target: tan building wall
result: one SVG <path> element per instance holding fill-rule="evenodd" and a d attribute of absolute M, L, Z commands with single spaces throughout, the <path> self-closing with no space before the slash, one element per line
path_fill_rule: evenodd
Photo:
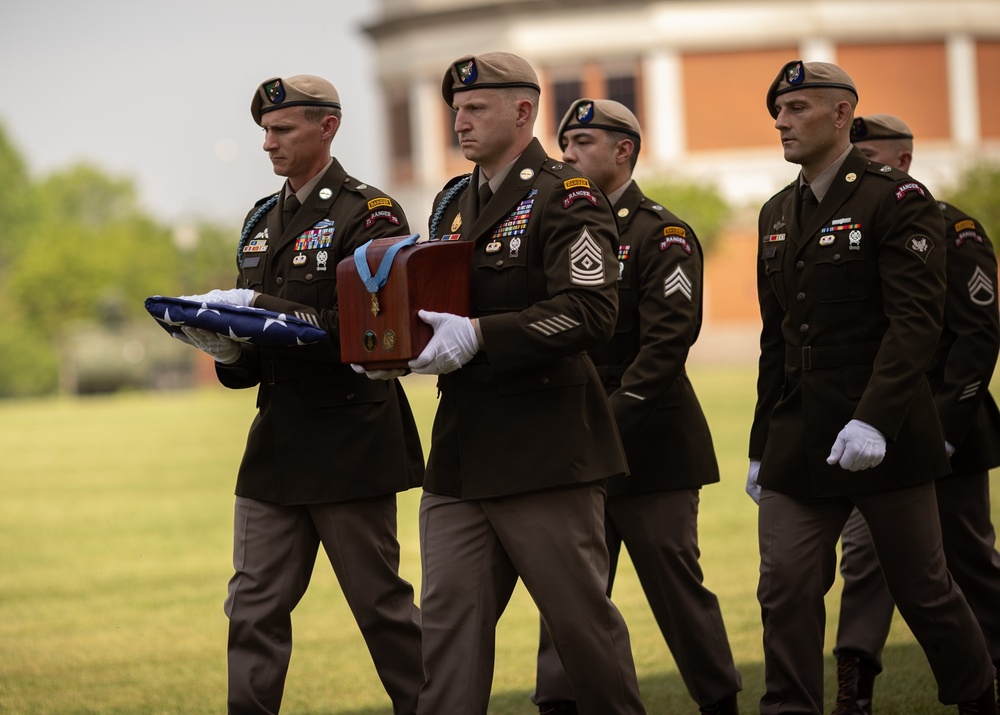
<path fill-rule="evenodd" d="M 746 354 L 755 353 L 758 316 L 755 291 L 756 207 L 796 176 L 797 167 L 784 163 L 773 124 L 764 104 L 765 91 L 782 65 L 792 59 L 832 61 L 844 67 L 859 85 L 859 114 L 887 112 L 903 116 L 917 134 L 913 172 L 937 192 L 945 190 L 975 161 L 1000 157 L 1000 5 L 996 0 L 723 0 L 505 0 L 381 0 L 382 16 L 368 25 L 387 109 L 391 151 L 390 190 L 408 207 L 427 207 L 446 180 L 471 169 L 454 142 L 453 114 L 440 97 L 440 82 L 448 63 L 469 52 L 504 50 L 523 55 L 537 70 L 543 90 L 536 134 L 552 155 L 559 156 L 553 132 L 569 101 L 577 96 L 606 97 L 621 92 L 643 125 L 643 149 L 636 175 L 713 182 L 738 210 L 706 264 L 706 323 L 696 355 L 734 354 L 725 336 L 734 335 Z M 409 208 L 415 227 L 422 228 L 420 212 Z"/>

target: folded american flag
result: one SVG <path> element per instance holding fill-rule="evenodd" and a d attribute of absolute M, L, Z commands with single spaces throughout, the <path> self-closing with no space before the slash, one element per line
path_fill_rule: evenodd
<path fill-rule="evenodd" d="M 256 345 L 275 346 L 305 345 L 322 341 L 328 336 L 324 330 L 293 316 L 253 307 L 239 307 L 217 303 L 199 302 L 165 296 L 151 296 L 145 300 L 145 308 L 169 334 L 179 333 L 184 326 L 207 329 L 231 339 Z"/>

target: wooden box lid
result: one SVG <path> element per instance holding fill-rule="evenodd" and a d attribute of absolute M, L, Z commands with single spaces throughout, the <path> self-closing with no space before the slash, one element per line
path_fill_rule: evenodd
<path fill-rule="evenodd" d="M 433 333 L 432 329 L 416 315 L 420 309 L 468 316 L 470 268 L 473 243 L 465 241 L 416 242 L 417 235 L 375 239 L 356 250 L 355 255 L 342 260 L 337 267 L 337 286 L 341 358 L 344 363 L 360 364 L 370 369 L 403 368 L 426 347 Z"/>

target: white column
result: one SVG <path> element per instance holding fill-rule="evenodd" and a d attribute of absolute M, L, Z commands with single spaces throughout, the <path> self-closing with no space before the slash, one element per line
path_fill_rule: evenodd
<path fill-rule="evenodd" d="M 654 152 L 652 157 L 655 164 L 673 162 L 684 154 L 686 149 L 684 139 L 684 124 L 681 64 L 679 53 L 671 51 L 657 51 L 644 56 L 643 89 L 644 119 L 643 133 L 651 138 L 650 144 Z"/>
<path fill-rule="evenodd" d="M 977 145 L 980 141 L 979 104 L 975 42 L 973 38 L 965 33 L 947 36 L 946 43 L 947 71 L 949 95 L 949 114 L 953 141 L 958 148 L 969 148 Z"/>
<path fill-rule="evenodd" d="M 837 63 L 835 44 L 829 38 L 812 37 L 803 40 L 800 44 L 801 59 L 805 62 L 820 62 Z"/>
<path fill-rule="evenodd" d="M 444 160 L 446 148 L 444 144 L 441 114 L 442 104 L 440 93 L 440 84 L 432 81 L 422 80 L 414 83 L 410 90 L 411 132 L 415 178 L 415 184 L 420 187 L 431 185 L 439 185 L 445 170 Z"/>

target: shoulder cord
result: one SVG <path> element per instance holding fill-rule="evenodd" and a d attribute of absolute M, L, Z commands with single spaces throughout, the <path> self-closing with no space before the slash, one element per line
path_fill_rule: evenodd
<path fill-rule="evenodd" d="M 275 194 L 266 200 L 251 217 L 243 228 L 238 246 L 237 257 L 238 268 L 242 269 L 243 259 L 242 252 L 249 234 L 261 216 L 272 208 L 276 204 L 279 194 Z"/>
<path fill-rule="evenodd" d="M 449 190 L 442 198 L 431 219 L 429 227 L 429 240 L 432 241 L 438 240 L 437 230 L 444 211 L 459 192 L 469 185 L 471 178 L 471 174 L 464 177 L 454 185 Z"/>

